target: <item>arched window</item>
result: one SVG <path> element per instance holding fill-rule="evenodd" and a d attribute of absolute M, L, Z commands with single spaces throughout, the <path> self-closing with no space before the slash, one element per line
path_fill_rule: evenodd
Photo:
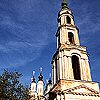
<path fill-rule="evenodd" d="M 74 79 L 77 80 L 81 80 L 80 72 L 80 68 L 79 59 L 76 55 L 73 55 L 72 58 L 72 66 L 74 75 Z"/>
<path fill-rule="evenodd" d="M 68 37 L 70 44 L 74 44 L 74 36 L 72 32 L 68 32 Z"/>
<path fill-rule="evenodd" d="M 71 24 L 71 19 L 68 15 L 66 18 L 68 24 Z"/>

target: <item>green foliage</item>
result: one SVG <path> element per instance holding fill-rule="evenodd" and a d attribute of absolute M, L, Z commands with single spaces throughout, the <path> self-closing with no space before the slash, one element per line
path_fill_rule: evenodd
<path fill-rule="evenodd" d="M 16 72 L 9 72 L 8 70 L 4 70 L 3 74 L 1 75 L 0 76 L 0 100 L 29 100 L 29 91 L 28 87 L 23 86 L 20 82 L 19 79 L 22 75 L 20 73 Z"/>

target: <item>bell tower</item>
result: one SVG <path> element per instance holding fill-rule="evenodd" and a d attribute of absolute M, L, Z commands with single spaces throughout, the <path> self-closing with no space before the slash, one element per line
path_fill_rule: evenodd
<path fill-rule="evenodd" d="M 99 90 L 98 83 L 94 82 L 92 82 L 89 63 L 88 56 L 88 54 L 85 46 L 81 46 L 78 34 L 79 34 L 79 30 L 75 24 L 74 19 L 73 13 L 72 12 L 69 8 L 66 0 L 62 0 L 62 6 L 60 12 L 59 10 L 57 21 L 58 19 L 58 27 L 56 35 L 57 41 L 57 49 L 52 59 L 52 78 L 53 88 L 50 90 L 49 95 L 49 99 L 47 100 L 99 100 L 100 95 Z"/>
<path fill-rule="evenodd" d="M 56 34 L 57 42 L 57 50 L 53 57 L 52 63 L 53 75 L 53 84 L 55 84 L 58 80 L 62 79 L 71 80 L 80 80 L 91 81 L 91 77 L 89 64 L 88 59 L 88 55 L 86 51 L 86 47 L 80 45 L 79 37 L 78 35 L 79 31 L 76 25 L 75 24 L 73 14 L 69 8 L 68 7 L 67 2 L 68 1 L 64 0 L 62 2 L 62 7 L 58 14 L 58 29 Z"/>
<path fill-rule="evenodd" d="M 74 21 L 74 17 L 70 9 L 68 8 L 66 0 L 63 0 L 62 5 L 62 9 L 59 11 L 58 16 L 58 30 L 56 35 L 57 37 L 57 48 L 62 44 L 67 44 L 80 45 L 78 34 L 78 29 L 75 25 Z"/>

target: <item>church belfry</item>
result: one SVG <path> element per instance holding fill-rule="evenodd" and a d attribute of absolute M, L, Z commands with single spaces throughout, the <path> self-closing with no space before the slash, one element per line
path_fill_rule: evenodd
<path fill-rule="evenodd" d="M 52 63 L 53 75 L 53 84 L 55 84 L 58 80 L 62 79 L 71 80 L 80 80 L 91 81 L 91 77 L 89 64 L 88 59 L 88 55 L 86 51 L 86 47 L 80 45 L 80 43 L 78 33 L 79 31 L 76 25 L 75 24 L 73 15 L 70 9 L 68 8 L 66 0 L 63 0 L 62 3 L 62 7 L 58 14 L 58 29 L 56 34 L 57 40 L 57 50 L 53 57 Z"/>
<path fill-rule="evenodd" d="M 98 83 L 94 82 L 92 82 L 89 63 L 88 56 L 88 54 L 85 46 L 81 46 L 78 34 L 79 34 L 79 30 L 75 24 L 74 19 L 73 13 L 72 12 L 69 8 L 66 0 L 62 0 L 62 5 L 61 9 L 58 14 L 58 27 L 56 35 L 57 41 L 57 48 L 56 52 L 53 56 L 52 61 L 52 78 L 53 88 L 50 90 L 49 95 L 49 100 L 86 100 L 88 99 L 91 100 L 98 100 L 100 99 L 99 97 L 100 97 Z M 89 96 L 89 93 L 94 95 Z M 95 95 L 99 95 L 98 96 L 97 99 Z M 94 94 L 91 90 L 95 91 Z M 72 96 L 75 95 L 74 97 Z M 76 95 L 77 93 L 77 97 Z M 81 99 L 80 98 L 81 96 Z M 75 99 L 76 98 L 78 99 Z"/>
<path fill-rule="evenodd" d="M 57 37 L 57 46 L 59 47 L 60 44 L 71 44 L 76 45 L 74 44 L 79 45 L 80 45 L 78 35 L 78 29 L 75 25 L 74 20 L 74 18 L 70 9 L 68 8 L 66 0 L 63 0 L 62 5 L 62 7 L 58 14 L 58 30 L 56 35 Z"/>

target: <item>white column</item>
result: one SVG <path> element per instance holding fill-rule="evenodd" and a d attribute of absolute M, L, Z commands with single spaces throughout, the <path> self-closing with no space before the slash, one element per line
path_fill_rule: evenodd
<path fill-rule="evenodd" d="M 60 35 L 61 33 L 60 37 L 61 45 L 63 42 L 63 37 L 62 32 L 63 34 L 63 30 L 64 29 L 60 28 Z"/>
<path fill-rule="evenodd" d="M 66 79 L 66 72 L 65 74 L 66 68 L 66 59 L 65 52 L 63 56 L 63 61 L 64 65 L 62 66 L 64 66 L 63 71 L 63 78 Z"/>
<path fill-rule="evenodd" d="M 62 52 L 60 52 L 59 55 L 59 75 L 60 77 L 58 78 L 62 79 L 62 66 L 63 68 L 62 61 Z"/>
<path fill-rule="evenodd" d="M 66 43 L 69 44 L 68 34 L 68 30 L 66 30 Z M 66 28 L 67 28 L 67 27 L 66 26 Z"/>
<path fill-rule="evenodd" d="M 92 80 L 91 77 L 89 64 L 88 60 L 85 60 L 86 70 L 87 80 L 90 81 Z"/>
<path fill-rule="evenodd" d="M 55 85 L 56 81 L 56 71 L 55 64 L 55 60 L 54 62 L 54 66 L 53 64 L 54 68 L 54 81 L 53 81 Z"/>
<path fill-rule="evenodd" d="M 78 45 L 80 45 L 78 33 L 78 32 L 75 28 L 75 43 Z"/>
<path fill-rule="evenodd" d="M 56 65 L 57 77 L 56 75 L 57 79 L 56 81 L 58 81 L 60 78 L 60 65 L 59 67 L 60 63 L 58 57 L 57 60 L 57 67 Z"/>
<path fill-rule="evenodd" d="M 54 66 L 52 64 L 52 82 L 54 85 Z"/>
<path fill-rule="evenodd" d="M 68 65 L 69 69 L 68 71 L 69 73 L 68 72 L 69 79 L 74 79 L 73 71 L 72 64 L 71 56 L 69 56 L 68 59 Z"/>
<path fill-rule="evenodd" d="M 65 79 L 69 79 L 69 73 L 70 75 L 69 71 L 68 60 L 68 56 L 64 55 L 64 77 Z"/>
<path fill-rule="evenodd" d="M 80 66 L 81 78 L 83 80 L 87 80 L 86 77 L 86 67 L 85 69 L 86 65 L 85 67 L 85 62 L 83 58 L 81 58 L 81 66 Z"/>
<path fill-rule="evenodd" d="M 65 74 L 65 72 L 64 74 L 65 70 L 64 72 L 65 68 L 64 55 L 64 51 L 62 51 L 62 79 L 66 79 L 64 78 Z"/>

